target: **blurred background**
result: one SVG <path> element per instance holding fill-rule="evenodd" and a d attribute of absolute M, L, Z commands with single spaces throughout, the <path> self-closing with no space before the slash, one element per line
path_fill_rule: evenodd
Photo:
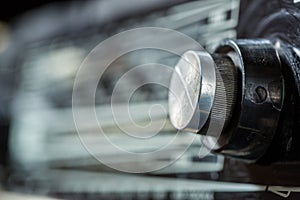
<path fill-rule="evenodd" d="M 24 1 L 14 0 L 5 3 L 0 13 L 0 189 L 0 199 L 14 199 L 23 198 L 100 199 L 227 199 L 231 193 L 240 192 L 241 198 L 254 195 L 246 192 L 265 191 L 265 187 L 254 185 L 243 185 L 229 182 L 238 182 L 251 183 L 251 177 L 247 173 L 247 167 L 237 161 L 224 159 L 222 156 L 210 155 L 204 158 L 199 158 L 200 138 L 197 138 L 181 158 L 168 167 L 152 173 L 136 174 L 121 173 L 100 163 L 88 153 L 79 140 L 72 114 L 72 90 L 76 73 L 84 59 L 92 49 L 102 41 L 120 32 L 134 28 L 147 27 L 163 27 L 179 31 L 193 38 L 209 51 L 212 51 L 218 42 L 225 38 L 236 38 L 240 10 L 248 1 L 240 5 L 240 0 L 196 0 L 192 1 L 180 0 L 114 0 L 72 1 L 36 0 Z M 167 52 L 148 49 L 129 53 L 112 63 L 101 78 L 96 93 L 96 113 L 105 120 L 104 131 L 123 146 L 137 152 L 149 150 L 147 145 L 133 145 L 116 125 L 111 116 L 110 104 L 113 88 L 120 77 L 132 67 L 151 62 L 174 66 L 179 58 Z M 159 104 L 167 108 L 167 89 L 157 85 L 147 85 L 138 89 L 131 98 L 130 105 L 137 124 L 147 124 L 150 120 L 146 111 L 154 104 Z M 184 135 L 182 139 L 172 151 L 162 153 L 160 157 L 141 162 L 137 160 L 123 158 L 119 159 L 113 152 L 106 152 L 113 164 L 145 167 L 150 163 L 158 163 L 170 160 L 179 147 L 185 144 Z M 153 141 L 153 146 L 170 140 L 176 132 L 167 119 L 163 128 Z M 162 80 L 171 78 L 154 72 L 145 74 L 138 74 L 137 77 L 144 80 Z M 82 100 L 82 110 L 89 109 L 90 105 L 85 103 L 84 96 L 89 94 L 89 81 L 81 84 Z M 92 139 L 97 136 L 97 124 L 92 124 L 86 121 L 86 133 Z M 134 78 L 123 85 L 124 97 L 128 88 L 133 87 L 137 80 Z M 123 95 L 119 94 L 118 99 L 120 110 L 125 100 Z M 159 110 L 153 122 L 158 123 L 163 119 Z M 94 144 L 99 152 L 105 151 L 105 146 Z M 124 119 L 123 124 L 129 123 L 129 119 Z M 96 57 L 94 62 L 101 62 Z M 242 181 L 240 177 L 248 177 Z M 257 184 L 263 179 L 258 179 Z"/>

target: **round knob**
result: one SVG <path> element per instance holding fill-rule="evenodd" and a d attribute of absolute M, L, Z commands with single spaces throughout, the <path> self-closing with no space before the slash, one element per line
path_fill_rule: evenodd
<path fill-rule="evenodd" d="M 169 108 L 170 120 L 174 127 L 180 130 L 186 130 L 194 132 L 199 132 L 208 120 L 213 105 L 216 86 L 216 79 L 215 64 L 210 54 L 206 52 L 187 51 L 181 58 L 176 66 L 170 82 L 169 95 Z"/>

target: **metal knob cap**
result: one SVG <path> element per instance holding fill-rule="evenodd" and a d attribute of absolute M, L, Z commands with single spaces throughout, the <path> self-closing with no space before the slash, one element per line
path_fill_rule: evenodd
<path fill-rule="evenodd" d="M 208 120 L 211 110 L 213 105 L 216 87 L 216 79 L 215 64 L 210 54 L 203 51 L 189 51 L 184 53 L 176 66 L 170 82 L 169 93 L 169 113 L 171 122 L 176 129 L 195 132 L 199 132 Z"/>

